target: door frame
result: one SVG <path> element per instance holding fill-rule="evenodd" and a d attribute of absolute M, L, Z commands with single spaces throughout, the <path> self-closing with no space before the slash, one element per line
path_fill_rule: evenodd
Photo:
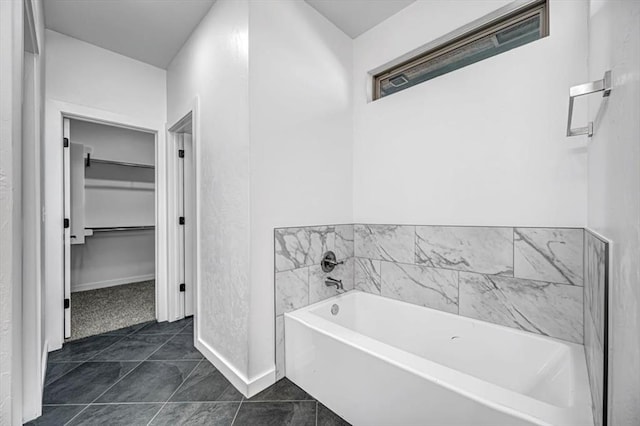
<path fill-rule="evenodd" d="M 42 226 L 41 183 L 42 146 L 43 96 L 42 75 L 44 58 L 40 55 L 43 42 L 43 35 L 38 33 L 39 5 L 30 0 L 26 0 L 16 7 L 23 9 L 24 32 L 25 36 L 23 50 L 22 125 L 22 225 L 23 231 L 22 266 L 22 377 L 17 378 L 22 381 L 22 422 L 28 421 L 42 415 L 42 393 L 45 373 L 43 360 L 46 360 L 46 344 L 42 338 L 42 305 L 43 301 L 42 288 L 42 272 L 43 250 L 41 235 Z"/>
<path fill-rule="evenodd" d="M 63 172 L 63 119 L 68 118 L 142 131 L 155 134 L 155 264 L 156 286 L 156 317 L 159 322 L 168 320 L 167 293 L 167 204 L 167 150 L 164 123 L 119 114 L 82 105 L 47 99 L 45 113 L 45 194 L 45 256 L 46 298 L 45 315 L 47 327 L 46 332 L 49 352 L 61 348 L 64 342 L 64 258 L 63 223 L 64 215 Z"/>
<path fill-rule="evenodd" d="M 175 184 L 178 180 L 179 166 L 177 153 L 180 135 L 180 131 L 191 122 L 191 134 L 193 175 L 193 206 L 194 218 L 186 217 L 185 219 L 192 225 L 185 229 L 185 241 L 191 241 L 193 257 L 191 266 L 193 270 L 193 292 L 194 339 L 197 341 L 199 327 L 198 306 L 200 283 L 200 276 L 199 265 L 201 265 L 200 251 L 200 239 L 198 231 L 200 227 L 199 201 L 200 185 L 199 172 L 200 168 L 199 153 L 200 149 L 199 108 L 199 99 L 197 95 L 178 116 L 166 126 L 167 142 L 167 177 L 168 181 L 167 202 L 169 215 L 167 240 L 168 244 L 167 252 L 168 282 L 168 320 L 172 321 L 183 318 L 183 306 L 180 306 L 182 299 L 179 294 L 178 288 L 179 282 L 179 274 L 178 265 L 180 252 L 179 245 L 179 235 L 177 225 L 179 203 Z M 190 267 L 186 263 L 184 267 Z"/>

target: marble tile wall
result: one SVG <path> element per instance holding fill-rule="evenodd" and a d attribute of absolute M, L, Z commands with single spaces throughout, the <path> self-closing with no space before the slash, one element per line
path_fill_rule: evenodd
<path fill-rule="evenodd" d="M 284 313 L 333 296 L 337 290 L 324 286 L 326 275 L 343 280 L 345 289 L 356 289 L 419 305 L 585 345 L 595 406 L 602 407 L 602 366 L 604 330 L 603 307 L 606 247 L 601 240 L 581 228 L 480 227 L 347 224 L 275 229 L 276 365 L 278 379 L 284 375 Z M 318 265 L 325 250 L 335 250 L 338 259 L 346 261 L 330 274 L 324 274 Z"/>
<path fill-rule="evenodd" d="M 583 228 L 553 228 L 470 227 L 354 224 L 354 285 L 357 289 L 428 307 L 583 344 Z"/>
<path fill-rule="evenodd" d="M 274 230 L 275 250 L 275 305 L 276 375 L 277 379 L 284 377 L 284 313 L 292 311 L 336 295 L 340 292 L 334 287 L 326 287 L 325 282 L 326 277 L 342 280 L 345 292 L 354 288 L 353 265 L 354 239 L 353 224 L 288 228 L 278 228 Z M 337 266 L 331 273 L 323 273 L 320 264 L 323 254 L 329 250 L 334 251 L 338 260 L 345 263 Z"/>
<path fill-rule="evenodd" d="M 605 385 L 607 383 L 605 367 L 607 361 L 605 356 L 607 352 L 607 322 L 606 317 L 608 313 L 607 307 L 608 281 L 608 257 L 609 243 L 589 230 L 585 230 L 584 251 L 584 345 L 592 397 L 594 422 L 595 426 L 601 426 L 606 424 L 604 417 L 606 411 L 605 402 L 606 398 Z"/>

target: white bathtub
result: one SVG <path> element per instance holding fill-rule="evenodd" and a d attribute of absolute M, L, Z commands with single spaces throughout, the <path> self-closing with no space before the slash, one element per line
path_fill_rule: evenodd
<path fill-rule="evenodd" d="M 592 426 L 591 404 L 583 346 L 463 317 L 357 291 L 352 291 L 290 313 L 285 314 L 285 342 L 286 376 L 354 425 L 402 426 L 407 425 L 476 425 L 480 426 L 553 425 Z M 339 313 L 332 316 L 331 309 L 333 305 L 339 306 Z"/>

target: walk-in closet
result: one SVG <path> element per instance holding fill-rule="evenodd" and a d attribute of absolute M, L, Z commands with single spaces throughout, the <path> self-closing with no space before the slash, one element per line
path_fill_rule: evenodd
<path fill-rule="evenodd" d="M 65 118 L 64 126 L 65 142 L 69 148 L 65 153 L 65 228 L 69 242 L 65 260 L 65 277 L 69 284 L 65 286 L 65 337 L 72 340 L 113 330 L 155 319 L 156 300 L 155 275 L 155 134 L 104 124 Z"/>

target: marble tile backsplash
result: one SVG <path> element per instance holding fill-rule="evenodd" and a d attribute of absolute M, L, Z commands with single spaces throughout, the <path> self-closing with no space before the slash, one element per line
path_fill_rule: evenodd
<path fill-rule="evenodd" d="M 598 259 L 597 244 L 589 248 L 585 244 L 585 231 L 581 228 L 540 228 L 347 224 L 275 229 L 276 355 L 277 378 L 284 376 L 284 313 L 333 296 L 338 291 L 323 284 L 327 276 L 343 280 L 345 289 L 355 289 L 427 307 L 582 344 L 587 338 L 601 343 L 602 330 L 587 328 L 584 303 L 600 298 L 601 290 L 589 278 L 602 273 L 597 268 L 585 265 Z M 318 265 L 325 250 L 334 250 L 338 259 L 346 261 L 329 274 L 324 274 Z M 591 310 L 594 324 L 602 324 L 596 305 Z"/>
<path fill-rule="evenodd" d="M 584 234 L 583 229 L 535 228 L 514 228 L 514 266 L 516 273 L 515 277 L 579 286 L 583 286 L 583 256 Z"/>
<path fill-rule="evenodd" d="M 458 313 L 459 299 L 458 294 L 458 272 L 453 270 L 440 269 L 400 263 L 381 261 L 381 295 L 391 298 L 406 301 L 423 306 L 453 313 Z"/>
<path fill-rule="evenodd" d="M 383 226 L 375 225 L 354 224 L 354 254 L 356 257 L 363 258 L 413 264 L 415 257 L 414 245 L 415 241 L 415 226 L 387 225 Z"/>
<path fill-rule="evenodd" d="M 311 266 L 319 263 L 324 252 L 328 250 L 335 250 L 335 245 L 336 235 L 335 226 L 314 226 L 312 227 L 284 228 L 279 228 L 275 233 L 275 264 L 276 272 L 278 272 Z"/>
<path fill-rule="evenodd" d="M 508 228 L 420 226 L 416 227 L 415 263 L 430 267 L 450 269 L 490 274 L 501 274 L 513 277 L 514 262 L 513 228 Z"/>

